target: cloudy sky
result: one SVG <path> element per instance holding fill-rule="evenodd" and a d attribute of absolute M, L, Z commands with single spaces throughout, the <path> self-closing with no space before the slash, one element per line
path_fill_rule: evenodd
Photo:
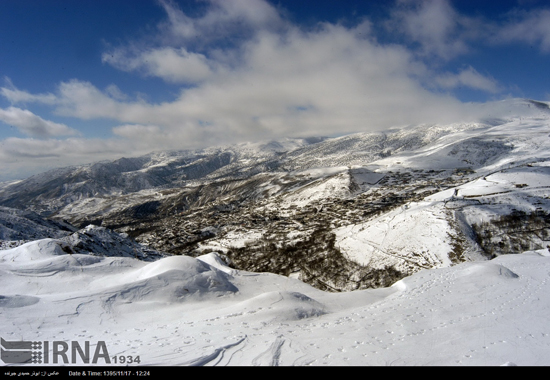
<path fill-rule="evenodd" d="M 283 137 L 331 136 L 360 131 L 377 131 L 401 125 L 455 121 L 468 117 L 468 103 L 519 97 L 550 101 L 550 4 L 544 0 L 428 0 L 424 1 L 296 0 L 0 0 L 0 180 L 21 178 L 49 168 L 114 158 L 135 156 L 158 150 L 185 149 Z"/>

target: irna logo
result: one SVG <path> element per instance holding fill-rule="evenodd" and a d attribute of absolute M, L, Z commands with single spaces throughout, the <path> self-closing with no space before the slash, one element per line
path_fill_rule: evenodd
<path fill-rule="evenodd" d="M 79 363 L 84 364 L 95 364 L 99 363 L 106 364 L 110 364 L 111 362 L 107 347 L 104 341 L 97 341 L 94 348 L 89 341 L 85 341 L 83 345 L 76 341 L 67 342 L 63 341 L 45 341 L 41 342 L 33 341 L 7 341 L 1 338 L 1 350 L 0 357 L 5 364 L 75 364 Z"/>

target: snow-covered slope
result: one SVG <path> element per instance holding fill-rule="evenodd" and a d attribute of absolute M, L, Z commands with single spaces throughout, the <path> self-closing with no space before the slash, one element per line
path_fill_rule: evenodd
<path fill-rule="evenodd" d="M 450 266 L 463 261 L 486 259 L 498 254 L 545 248 L 550 234 L 550 208 L 547 199 L 544 167 L 550 160 L 550 110 L 547 103 L 518 99 L 472 106 L 479 120 L 442 125 L 413 125 L 378 133 L 360 133 L 334 138 L 294 139 L 208 148 L 197 151 L 166 152 L 73 168 L 62 169 L 5 186 L 0 192 L 1 204 L 39 211 L 44 215 L 71 222 L 79 227 L 95 224 L 127 233 L 141 243 L 165 252 L 194 256 L 213 251 L 223 255 L 239 269 L 268 271 L 297 277 L 322 289 L 347 290 L 377 286 L 426 268 Z M 536 231 L 513 231 L 501 220 L 498 231 L 483 224 L 519 211 L 526 213 L 522 218 L 538 218 Z M 474 193 L 481 187 L 491 196 L 479 196 Z M 512 239 L 498 237 L 513 233 Z M 384 272 L 392 274 L 382 279 Z"/>
<path fill-rule="evenodd" d="M 211 148 L 193 152 L 163 152 L 137 158 L 58 170 L 2 186 L 0 200 L 4 206 L 16 206 L 28 211 L 3 208 L 0 213 L 4 245 L 0 255 L 0 336 L 7 341 L 104 341 L 113 361 L 122 355 L 136 365 L 550 365 L 550 331 L 548 326 L 550 253 L 550 111 L 547 103 L 516 99 L 477 106 L 478 121 L 442 125 L 413 125 L 381 133 L 362 133 L 334 138 L 294 139 Z M 86 228 L 77 231 L 64 223 L 45 220 L 44 215 L 65 219 Z M 186 255 L 168 256 L 161 251 Z"/>
<path fill-rule="evenodd" d="M 115 357 L 124 356 L 129 366 L 148 365 L 312 365 L 316 366 L 383 365 L 434 365 L 438 366 L 489 365 L 545 366 L 550 364 L 550 332 L 546 314 L 550 307 L 549 256 L 547 250 L 500 257 L 491 261 L 462 264 L 448 268 L 425 270 L 402 280 L 390 287 L 336 294 L 323 292 L 291 278 L 270 274 L 230 270 L 213 253 L 197 259 L 183 256 L 165 258 L 149 263 L 132 258 L 91 256 L 84 254 L 66 254 L 53 240 L 41 240 L 0 253 L 0 335 L 5 341 L 66 342 L 104 342 L 112 365 Z M 47 360 L 43 365 L 53 365 L 53 354 L 50 349 Z M 74 365 L 83 365 L 82 357 L 76 356 Z M 100 358 L 96 365 L 107 365 L 105 358 Z"/>
<path fill-rule="evenodd" d="M 131 239 L 125 234 L 120 234 L 103 227 L 99 227 L 90 225 L 68 236 L 60 238 L 59 241 L 67 244 L 65 250 L 71 253 L 82 253 L 101 256 L 131 257 L 146 261 L 154 261 L 167 256 L 166 254 L 147 247 L 143 246 Z"/>
<path fill-rule="evenodd" d="M 45 238 L 59 238 L 69 235 L 77 229 L 67 223 L 44 219 L 34 212 L 26 211 L 5 207 L 0 207 L 0 248 L 7 248 L 19 245 L 25 242 Z"/>
<path fill-rule="evenodd" d="M 2 207 L 0 230 L 4 233 L 0 248 L 4 249 L 15 248 L 21 246 L 34 247 L 36 241 L 41 241 L 48 246 L 55 248 L 55 252 L 87 254 L 97 256 L 131 257 L 146 261 L 153 261 L 166 256 L 166 254 L 141 245 L 130 238 L 125 234 L 121 234 L 103 227 L 91 225 L 79 230 L 66 223 L 58 223 L 43 219 L 31 212 L 26 212 Z M 12 260 L 16 260 L 22 251 L 24 256 L 28 250 L 24 248 L 22 250 L 14 249 Z"/>

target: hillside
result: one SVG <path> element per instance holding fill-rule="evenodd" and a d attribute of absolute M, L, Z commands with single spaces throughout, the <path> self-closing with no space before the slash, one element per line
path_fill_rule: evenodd
<path fill-rule="evenodd" d="M 102 341 L 109 354 L 93 364 L 74 349 L 74 363 L 50 351 L 34 350 L 34 364 L 92 365 L 167 366 L 331 365 L 432 366 L 491 365 L 549 366 L 550 336 L 546 313 L 550 306 L 550 111 L 546 103 L 518 99 L 481 106 L 483 118 L 476 122 L 441 125 L 413 125 L 381 133 L 365 133 L 329 138 L 293 139 L 210 148 L 196 151 L 154 153 L 146 156 L 53 170 L 0 188 L 0 314 L 4 364 L 20 364 L 21 352 L 8 350 L 12 342 L 89 342 L 97 348 Z"/>
<path fill-rule="evenodd" d="M 199 257 L 173 256 L 149 262 L 129 257 L 106 257 L 64 252 L 56 240 L 45 239 L 0 252 L 0 309 L 3 316 L 0 320 L 0 333 L 4 341 L 64 342 L 91 343 L 91 353 L 101 340 L 106 357 L 100 357 L 94 364 L 111 368 L 123 361 L 126 370 L 140 366 L 278 366 L 457 366 L 486 365 L 546 366 L 550 364 L 550 332 L 547 321 L 550 261 L 547 250 L 499 257 L 491 261 L 464 263 L 451 267 L 423 270 L 388 287 L 343 293 L 323 292 L 289 277 L 235 270 L 225 266 L 214 253 Z M 87 363 L 76 351 L 65 358 L 36 348 L 35 353 L 44 353 L 33 363 L 43 365 L 94 365 L 90 358 Z"/>
<path fill-rule="evenodd" d="M 322 290 L 341 291 L 387 286 L 422 269 L 446 267 L 467 261 L 485 260 L 502 254 L 542 249 L 549 245 L 548 166 L 550 162 L 550 110 L 546 103 L 527 100 L 513 99 L 479 106 L 479 121 L 444 125 L 413 125 L 377 133 L 360 133 L 332 138 L 290 139 L 260 143 L 248 143 L 191 151 L 165 152 L 78 167 L 58 169 L 3 187 L 0 191 L 0 204 L 38 213 L 52 220 L 66 221 L 80 228 L 93 224 L 127 234 L 141 244 L 162 252 L 195 257 L 214 251 L 235 269 L 276 273 L 297 278 Z M 524 223 L 535 223 L 519 232 L 511 223 L 492 223 L 521 212 Z"/>

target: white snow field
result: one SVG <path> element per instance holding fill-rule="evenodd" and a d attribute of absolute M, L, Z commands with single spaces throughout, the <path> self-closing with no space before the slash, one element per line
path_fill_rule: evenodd
<path fill-rule="evenodd" d="M 197 259 L 184 256 L 166 257 L 152 263 L 126 257 L 104 257 L 81 254 L 66 254 L 59 240 L 43 239 L 0 252 L 0 336 L 6 341 L 50 341 L 105 342 L 110 357 L 121 356 L 133 358 L 132 366 L 257 365 L 304 366 L 362 366 L 366 365 L 421 366 L 501 365 L 540 366 L 550 365 L 550 257 L 546 250 L 499 257 L 491 261 L 471 262 L 449 267 L 421 271 L 387 288 L 340 293 L 325 293 L 294 279 L 273 274 L 238 271 L 225 267 L 217 256 L 209 254 Z M 95 364 L 105 365 L 104 357 Z M 83 365 L 79 356 L 75 364 Z"/>

